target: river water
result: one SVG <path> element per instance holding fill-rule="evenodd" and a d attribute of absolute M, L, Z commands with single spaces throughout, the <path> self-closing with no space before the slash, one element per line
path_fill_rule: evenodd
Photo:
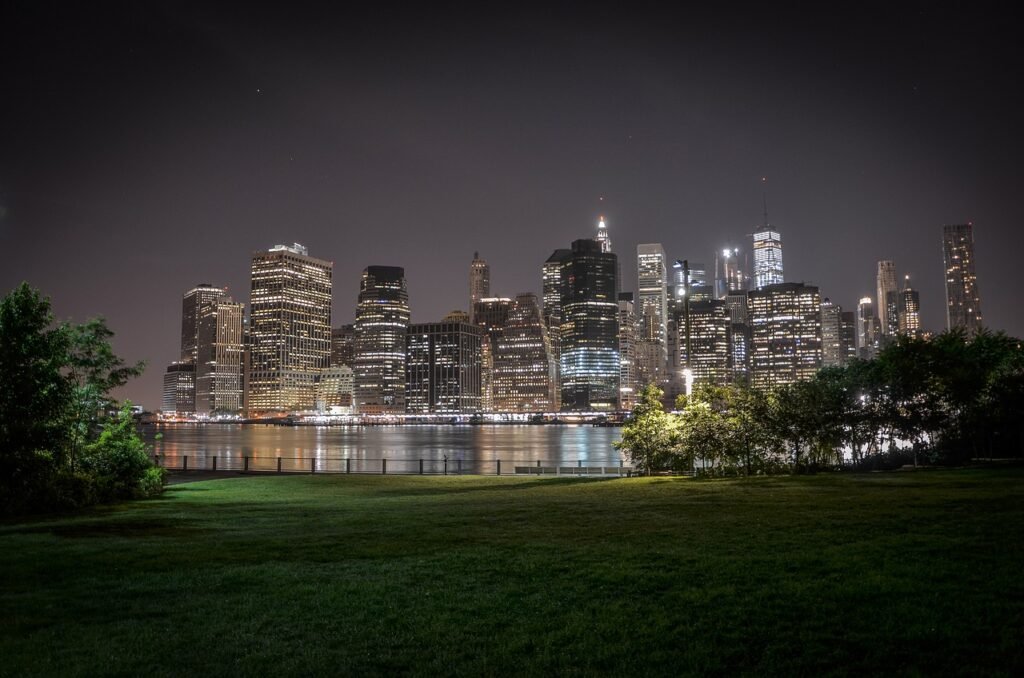
<path fill-rule="evenodd" d="M 216 456 L 217 469 L 242 468 L 247 457 L 250 470 L 273 470 L 279 462 L 281 470 L 309 470 L 312 464 L 317 471 L 417 473 L 421 465 L 424 473 L 496 473 L 499 460 L 504 473 L 512 473 L 515 467 L 534 466 L 616 466 L 629 463 L 613 445 L 621 436 L 620 428 L 579 425 L 527 425 L 303 426 L 283 426 L 256 424 L 155 424 L 144 427 L 144 437 L 168 467 L 181 467 L 187 455 L 189 468 L 211 468 Z"/>

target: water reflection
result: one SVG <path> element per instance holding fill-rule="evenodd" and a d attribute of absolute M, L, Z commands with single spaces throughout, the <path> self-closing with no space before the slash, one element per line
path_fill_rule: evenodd
<path fill-rule="evenodd" d="M 244 457 L 250 457 L 250 469 L 274 470 L 280 457 L 282 470 L 309 470 L 312 463 L 320 470 L 381 473 L 383 460 L 387 459 L 387 470 L 397 473 L 416 473 L 422 462 L 424 473 L 441 473 L 446 467 L 449 473 L 495 473 L 500 459 L 503 472 L 512 473 L 515 467 L 541 464 L 617 466 L 623 457 L 611 444 L 621 436 L 618 428 L 568 425 L 386 426 L 295 427 L 247 424 L 159 424 L 145 427 L 144 435 L 156 453 L 163 455 L 174 465 L 186 454 L 191 468 L 208 467 L 211 458 L 216 457 L 223 468 L 238 468 Z"/>

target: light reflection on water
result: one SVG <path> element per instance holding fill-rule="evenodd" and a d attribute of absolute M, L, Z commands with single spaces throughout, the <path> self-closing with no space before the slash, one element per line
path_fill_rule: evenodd
<path fill-rule="evenodd" d="M 446 456 L 450 472 L 494 473 L 499 459 L 507 473 L 512 467 L 548 463 L 616 466 L 623 457 L 611 444 L 620 438 L 620 428 L 562 425 L 386 426 L 281 426 L 254 424 L 159 424 L 145 427 L 144 435 L 155 451 L 176 466 L 183 455 L 188 455 L 190 467 L 206 467 L 208 458 L 218 457 L 221 467 L 237 466 L 244 457 L 251 457 L 251 468 L 272 468 L 280 456 L 284 469 L 303 469 L 314 459 L 318 470 L 345 470 L 346 458 L 352 472 L 377 471 L 382 458 L 386 458 L 390 472 L 416 472 L 421 459 L 426 473 L 442 472 Z M 157 433 L 162 433 L 162 439 L 154 440 Z"/>

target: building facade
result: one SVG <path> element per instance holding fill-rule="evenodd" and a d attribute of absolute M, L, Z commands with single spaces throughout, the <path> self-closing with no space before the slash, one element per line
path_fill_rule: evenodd
<path fill-rule="evenodd" d="M 161 410 L 164 415 L 192 415 L 195 411 L 195 364 L 189 361 L 176 361 L 167 366 L 163 379 L 162 403 Z"/>
<path fill-rule="evenodd" d="M 331 329 L 331 351 L 330 364 L 332 367 L 341 366 L 347 366 L 351 368 L 354 364 L 355 350 L 355 336 L 354 325 L 347 324 Z"/>
<path fill-rule="evenodd" d="M 407 356 L 406 361 L 406 411 L 410 413 L 473 413 L 481 411 L 481 357 L 483 329 L 467 322 L 446 320 L 439 323 L 411 324 L 406 337 Z"/>
<path fill-rule="evenodd" d="M 899 320 L 899 334 L 918 338 L 922 333 L 920 314 L 920 303 L 918 291 L 910 287 L 909 280 L 909 274 L 905 278 L 904 287 L 900 293 Z"/>
<path fill-rule="evenodd" d="M 821 368 L 822 360 L 821 302 L 817 287 L 796 283 L 783 283 L 748 292 L 748 307 L 751 330 L 751 384 L 757 388 L 769 388 L 811 378 Z"/>
<path fill-rule="evenodd" d="M 475 324 L 482 329 L 481 346 L 481 410 L 485 412 L 494 411 L 494 385 L 493 381 L 494 371 L 494 354 L 497 344 L 497 340 L 503 331 L 507 321 L 514 302 L 511 298 L 496 297 L 482 299 L 474 305 Z"/>
<path fill-rule="evenodd" d="M 869 297 L 864 297 L 859 301 L 857 313 L 857 345 L 858 357 L 866 360 L 873 359 L 881 348 L 882 336 L 879 319 L 876 312 L 873 300 Z"/>
<path fill-rule="evenodd" d="M 637 245 L 637 265 L 638 279 L 636 312 L 641 321 L 641 339 L 655 344 L 660 348 L 655 367 L 659 380 L 668 364 L 668 330 L 667 325 L 668 317 L 667 262 L 663 246 L 657 243 Z"/>
<path fill-rule="evenodd" d="M 880 260 L 877 265 L 876 288 L 876 304 L 875 309 L 879 319 L 879 331 L 883 337 L 894 337 L 898 331 L 899 301 L 895 263 L 891 260 Z"/>
<path fill-rule="evenodd" d="M 470 288 L 470 319 L 473 320 L 472 316 L 476 303 L 482 299 L 490 297 L 490 268 L 486 261 L 480 258 L 478 252 L 474 252 L 474 258 L 470 266 L 469 286 Z"/>
<path fill-rule="evenodd" d="M 511 306 L 503 327 L 493 342 L 492 367 L 492 410 L 498 412 L 549 412 L 554 410 L 557 403 L 556 392 L 556 366 L 541 309 L 536 296 L 532 294 L 522 294 L 517 296 Z"/>
<path fill-rule="evenodd" d="M 561 394 L 561 409 L 565 411 L 615 411 L 618 407 L 620 361 L 618 347 L 617 256 L 612 252 L 602 252 L 600 243 L 591 239 L 580 239 L 572 243 L 571 256 L 562 262 L 562 278 L 559 382 Z"/>
<path fill-rule="evenodd" d="M 348 365 L 333 365 L 322 369 L 318 378 L 316 390 L 316 404 L 315 409 L 319 412 L 335 415 L 355 415 L 354 396 L 355 383 L 353 370 Z"/>
<path fill-rule="evenodd" d="M 250 369 L 247 384 L 247 405 L 251 413 L 261 414 L 282 413 L 311 410 L 315 407 L 317 379 L 321 370 L 329 365 L 331 348 L 331 311 L 333 263 L 309 256 L 307 248 L 297 243 L 293 245 L 279 245 L 253 255 L 251 271 L 250 320 Z"/>
<path fill-rule="evenodd" d="M 637 321 L 632 293 L 620 292 L 618 296 L 619 328 L 619 355 L 620 363 L 619 402 L 618 409 L 624 411 L 631 411 L 634 407 L 639 389 L 637 385 L 636 347 L 637 335 Z"/>
<path fill-rule="evenodd" d="M 354 362 L 356 407 L 360 414 L 378 415 L 404 413 L 406 409 L 405 399 L 406 359 L 406 334 L 411 319 L 404 268 L 388 266 L 368 266 L 362 273 L 354 326 L 355 344 Z"/>
<path fill-rule="evenodd" d="M 975 267 L 975 255 L 973 223 L 957 225 L 947 225 L 943 227 L 943 250 L 944 254 L 947 321 L 947 329 L 963 329 L 969 332 L 975 332 L 983 328 L 980 298 Z"/>
<path fill-rule="evenodd" d="M 730 318 L 728 309 L 724 300 L 709 300 L 697 302 L 692 302 L 677 315 L 677 323 L 680 327 L 680 349 L 679 364 L 681 370 L 690 369 L 695 384 L 705 384 L 722 385 L 731 381 Z"/>
<path fill-rule="evenodd" d="M 197 324 L 196 371 L 196 413 L 201 415 L 228 414 L 239 414 L 243 407 L 243 376 L 245 345 L 243 331 L 244 308 L 242 304 L 233 302 L 229 297 L 224 296 L 205 306 Z"/>
<path fill-rule="evenodd" d="M 754 284 L 757 289 L 784 282 L 781 236 L 779 232 L 766 227 L 753 234 L 753 248 Z"/>

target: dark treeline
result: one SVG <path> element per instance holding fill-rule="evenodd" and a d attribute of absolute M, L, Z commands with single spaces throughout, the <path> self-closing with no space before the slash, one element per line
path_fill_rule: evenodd
<path fill-rule="evenodd" d="M 868 470 L 914 465 L 960 464 L 976 458 L 1008 458 L 1024 456 L 1024 348 L 1021 341 L 1001 333 L 949 331 L 928 340 L 902 336 L 884 348 L 874 360 L 856 360 L 845 366 L 824 368 L 812 379 L 761 392 L 741 385 L 698 386 L 691 395 L 678 398 L 676 414 L 662 411 L 659 389 L 647 387 L 624 431 L 620 446 L 644 472 L 699 472 L 730 475 L 841 469 Z"/>
<path fill-rule="evenodd" d="M 49 300 L 24 283 L 0 300 L 0 495 L 0 515 L 77 508 L 99 502 L 135 496 L 148 496 L 162 491 L 165 470 L 154 467 L 136 430 L 130 408 L 125 404 L 115 417 L 106 414 L 119 405 L 110 398 L 110 392 L 141 372 L 143 365 L 127 365 L 112 351 L 110 340 L 113 335 L 102 319 L 92 319 L 83 324 L 55 323 Z"/>

